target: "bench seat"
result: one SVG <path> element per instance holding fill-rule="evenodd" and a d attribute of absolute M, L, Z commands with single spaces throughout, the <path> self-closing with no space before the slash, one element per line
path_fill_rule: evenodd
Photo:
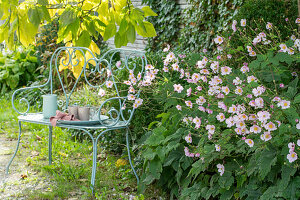
<path fill-rule="evenodd" d="M 44 119 L 42 113 L 29 113 L 26 115 L 22 115 L 18 116 L 18 120 L 24 122 L 26 122 L 51 126 L 49 119 Z M 106 129 L 107 127 L 100 124 L 101 123 L 94 125 L 74 125 L 62 124 L 58 121 L 57 125 L 55 126 L 64 128 L 81 129 Z M 119 121 L 116 125 L 112 126 L 110 126 L 112 129 L 117 128 L 126 128 L 126 123 L 122 121 Z M 107 120 L 105 121 L 107 125 L 112 124 L 112 122 L 111 120 Z"/>

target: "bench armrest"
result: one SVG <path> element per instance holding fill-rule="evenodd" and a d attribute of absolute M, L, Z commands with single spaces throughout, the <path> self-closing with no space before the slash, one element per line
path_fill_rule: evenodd
<path fill-rule="evenodd" d="M 12 106 L 15 111 L 19 114 L 21 115 L 25 115 L 29 112 L 30 106 L 30 105 L 29 101 L 25 98 L 21 98 L 19 101 L 19 103 L 24 102 L 27 104 L 27 110 L 24 112 L 19 111 L 15 106 L 14 102 L 16 97 L 16 95 L 18 92 L 22 92 L 23 91 L 32 89 L 45 87 L 49 82 L 49 79 L 45 84 L 41 85 L 34 86 L 30 87 L 18 88 L 20 89 L 15 90 L 12 96 Z"/>
<path fill-rule="evenodd" d="M 129 108 L 131 109 L 126 108 L 126 102 L 128 98 L 127 96 L 125 97 L 113 97 L 106 100 L 102 103 L 99 109 L 98 116 L 98 117 L 100 124 L 108 128 L 112 128 L 112 127 L 120 125 L 123 126 L 127 126 L 130 122 L 133 116 L 133 114 L 135 110 L 135 108 Z M 118 106 L 119 108 L 110 107 L 109 111 L 105 109 L 104 105 L 109 105 L 112 101 L 116 101 L 118 102 Z M 101 112 L 101 111 L 105 111 L 106 110 L 106 116 L 107 114 L 109 118 L 110 119 L 103 120 L 100 118 Z M 127 118 L 124 116 L 125 112 L 128 112 L 129 116 Z"/>

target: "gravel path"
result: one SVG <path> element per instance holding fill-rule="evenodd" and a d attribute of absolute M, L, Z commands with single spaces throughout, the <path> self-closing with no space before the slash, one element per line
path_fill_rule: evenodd
<path fill-rule="evenodd" d="M 27 199 L 29 198 L 25 198 L 32 192 L 37 191 L 35 190 L 47 191 L 48 189 L 49 182 L 47 182 L 45 177 L 40 177 L 37 172 L 33 171 L 27 164 L 25 158 L 29 156 L 30 152 L 26 149 L 21 140 L 19 151 L 12 164 L 8 175 L 5 174 L 6 166 L 13 154 L 17 144 L 17 140 L 10 140 L 0 135 L 0 200 L 19 199 L 17 200 Z"/>

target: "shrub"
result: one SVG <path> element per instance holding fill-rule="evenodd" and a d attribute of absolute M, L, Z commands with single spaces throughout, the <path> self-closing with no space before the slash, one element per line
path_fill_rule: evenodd
<path fill-rule="evenodd" d="M 281 33 L 281 38 L 285 38 L 290 35 L 291 35 L 293 30 L 290 29 L 290 26 L 288 29 L 286 23 L 282 23 L 286 20 L 294 20 L 295 17 L 297 17 L 298 10 L 297 9 L 297 0 L 267 0 L 269 1 L 261 0 L 249 0 L 244 2 L 244 3 L 239 10 L 235 18 L 238 22 L 242 19 L 249 19 L 249 26 L 255 26 L 260 25 L 259 21 L 262 19 L 267 22 L 271 22 L 277 25 L 277 27 Z"/>
<path fill-rule="evenodd" d="M 218 46 L 212 56 L 191 54 L 187 55 L 177 55 L 172 52 L 166 52 L 163 61 L 164 65 L 159 66 L 161 73 L 158 78 L 156 95 L 164 106 L 164 112 L 156 116 L 162 120 L 151 123 L 153 129 L 147 133 L 147 138 L 143 144 L 144 171 L 141 188 L 156 181 L 161 187 L 169 189 L 171 198 L 188 199 L 209 199 L 213 198 L 224 199 L 270 199 L 274 198 L 299 199 L 300 193 L 296 190 L 300 187 L 299 162 L 298 156 L 300 152 L 300 124 L 299 119 L 300 105 L 299 80 L 298 76 L 299 70 L 300 42 L 298 33 L 285 40 L 279 36 L 275 25 L 268 23 L 261 25 L 263 29 L 247 26 L 247 21 L 243 19 L 238 25 L 234 21 L 233 30 L 230 28 L 226 36 L 218 36 L 213 40 Z M 242 40 L 242 46 L 233 46 L 237 39 Z M 299 17 L 295 23 L 300 23 Z"/>
<path fill-rule="evenodd" d="M 17 87 L 24 86 L 30 81 L 34 80 L 37 75 L 36 71 L 38 62 L 37 58 L 34 54 L 34 47 L 25 48 L 20 46 L 14 51 L 6 50 L 2 50 L 2 53 L 0 55 L 0 91 L 2 94 L 8 91 Z"/>

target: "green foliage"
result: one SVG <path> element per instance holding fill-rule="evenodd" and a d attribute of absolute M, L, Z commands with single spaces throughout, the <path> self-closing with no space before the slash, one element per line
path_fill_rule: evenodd
<path fill-rule="evenodd" d="M 201 53 L 188 53 L 183 56 L 181 51 L 175 52 L 159 53 L 149 58 L 152 64 L 162 72 L 157 75 L 156 90 L 153 90 L 152 98 L 157 99 L 163 110 L 150 125 L 142 146 L 142 155 L 144 162 L 144 173 L 142 177 L 141 190 L 147 185 L 155 183 L 162 188 L 168 189 L 171 199 L 273 199 L 277 198 L 286 199 L 300 199 L 300 194 L 297 190 L 299 178 L 299 158 L 294 161 L 289 161 L 287 155 L 294 150 L 299 156 L 300 150 L 296 143 L 295 149 L 289 148 L 287 144 L 299 141 L 300 131 L 296 127 L 300 112 L 299 101 L 299 66 L 299 50 L 295 40 L 283 39 L 276 33 L 277 27 L 273 24 L 272 30 L 265 30 L 265 21 L 258 29 L 252 32 L 257 27 L 247 27 L 238 28 L 237 32 L 228 31 L 221 46 L 223 50 L 219 51 L 213 51 L 211 56 Z M 276 125 L 276 130 L 271 131 L 272 139 L 268 141 L 263 141 L 262 136 L 267 130 L 258 118 L 254 123 L 263 129 L 260 133 L 245 132 L 240 135 L 236 131 L 237 126 L 231 127 L 219 122 L 215 117 L 221 112 L 228 112 L 218 107 L 218 102 L 224 102 L 227 108 L 233 105 L 241 105 L 245 107 L 245 112 L 257 114 L 261 110 L 249 105 L 250 101 L 260 97 L 265 101 L 263 109 L 271 113 L 271 117 L 268 121 L 274 122 L 279 121 L 280 125 Z M 214 77 L 221 77 L 222 83 L 217 86 L 227 85 L 231 92 L 223 98 L 218 98 L 217 94 L 208 95 L 207 91 L 214 87 L 211 82 Z M 201 74 L 202 69 L 212 70 L 214 62 L 219 67 L 215 72 L 204 75 L 207 80 L 203 78 L 196 82 L 191 81 L 193 73 Z M 253 46 L 252 41 L 260 32 L 264 32 L 267 40 L 272 41 L 267 45 L 261 42 Z M 290 108 L 281 109 L 277 102 L 273 100 L 274 96 L 290 102 Z M 232 81 L 237 77 L 241 78 L 242 95 L 237 95 L 235 91 L 237 87 Z M 263 94 L 255 97 L 253 89 L 263 85 L 266 89 Z M 223 75 L 219 72 L 223 66 L 230 66 L 232 72 L 228 75 Z M 296 51 L 279 52 L 279 44 L 286 44 L 288 48 L 292 48 Z M 199 96 L 204 96 L 207 102 L 200 106 L 195 101 Z M 206 125 L 215 125 L 214 135 L 209 136 Z M 251 46 L 258 56 L 248 56 L 247 46 Z M 193 121 L 197 116 L 201 118 L 201 126 L 197 129 Z M 174 92 L 174 84 L 180 84 L 184 89 L 180 92 Z M 254 143 L 254 147 L 249 147 L 244 140 L 250 137 Z M 253 75 L 257 78 L 257 82 L 247 82 L 247 78 Z M 218 173 L 218 164 L 222 164 L 225 170 L 223 174 Z M 241 73 L 242 66 L 249 66 L 249 72 Z M 253 122 L 246 121 L 246 126 L 249 130 Z M 192 108 L 186 106 L 188 100 L 192 102 Z M 207 62 L 203 66 L 199 66 L 203 61 L 206 56 Z M 189 134 L 192 139 L 190 144 L 186 138 Z M 220 145 L 221 150 L 217 151 L 215 145 Z M 235 45 L 238 40 L 243 43 L 239 46 Z M 163 72 L 164 67 L 168 67 L 169 72 Z M 176 62 L 180 70 L 174 70 Z M 197 86 L 201 86 L 203 90 L 196 90 Z M 289 30 L 291 34 L 295 34 L 298 39 L 298 34 Z M 191 87 L 191 95 L 186 91 Z M 235 115 L 229 113 L 226 118 Z M 200 110 L 203 105 L 205 112 Z M 179 104 L 182 109 L 176 109 Z M 253 96 L 249 99 L 248 94 Z M 212 113 L 208 114 L 209 109 Z"/>
<path fill-rule="evenodd" d="M 152 37 L 156 36 L 156 32 L 152 24 L 144 19 L 148 16 L 157 16 L 149 7 L 135 8 L 131 2 L 126 0 L 114 0 L 116 1 L 106 0 L 102 1 L 96 0 L 85 1 L 75 0 L 71 2 L 58 0 L 44 1 L 37 0 L 33 1 L 26 0 L 22 2 L 14 1 L 3 1 L 0 3 L 1 19 L 6 21 L 0 28 L 0 42 L 5 40 L 9 48 L 12 49 L 14 42 L 14 33 L 16 33 L 20 42 L 25 46 L 33 43 L 40 26 L 51 22 L 57 18 L 55 16 L 59 17 L 58 43 L 62 41 L 66 42 L 71 40 L 76 46 L 90 47 L 91 43 L 91 37 L 98 38 L 100 32 L 105 41 L 115 36 L 115 43 L 116 47 L 126 46 L 129 42 L 134 42 L 136 33 L 144 37 Z M 121 25 L 122 20 L 124 25 L 120 32 L 116 27 Z"/>
<path fill-rule="evenodd" d="M 2 94 L 17 87 L 26 86 L 28 82 L 33 80 L 37 75 L 36 70 L 38 63 L 37 57 L 34 54 L 34 48 L 30 47 L 25 49 L 21 46 L 15 51 L 3 50 L 0 58 L 0 93 Z"/>
<path fill-rule="evenodd" d="M 149 5 L 155 12 L 160 14 L 156 17 L 149 17 L 149 20 L 154 26 L 157 31 L 157 36 L 148 39 L 147 47 L 146 47 L 149 51 L 153 51 L 154 52 L 162 49 L 163 46 L 167 44 L 171 44 L 169 45 L 175 44 L 178 39 L 180 32 L 180 25 L 179 27 L 181 16 L 180 18 L 181 10 L 178 4 L 174 1 L 163 0 L 159 1 L 153 0 L 143 0 L 142 3 Z"/>
<path fill-rule="evenodd" d="M 143 2 L 149 5 L 155 11 L 160 14 L 158 17 L 148 19 L 154 24 L 158 33 L 156 37 L 148 39 L 148 50 L 156 52 L 157 50 L 161 50 L 164 45 L 169 44 L 174 48 L 178 48 L 185 52 L 191 51 L 196 52 L 202 51 L 203 49 L 212 50 L 213 47 L 211 41 L 217 34 L 226 33 L 227 30 L 231 28 L 230 23 L 235 19 L 239 24 L 241 19 L 247 19 L 247 24 L 254 25 L 258 25 L 262 20 L 265 22 L 273 22 L 274 24 L 278 24 L 278 30 L 283 38 L 290 36 L 293 30 L 289 28 L 294 22 L 297 17 L 297 0 L 291 0 L 286 1 L 280 0 L 272 0 L 268 1 L 260 0 L 249 0 L 251 1 L 238 0 L 230 1 L 214 0 L 210 1 L 204 0 L 188 0 L 189 5 L 185 10 L 181 10 L 175 1 L 162 1 L 144 0 Z M 288 24 L 281 23 L 288 17 Z M 237 40 L 235 42 L 236 47 L 241 45 Z M 180 31 L 180 25 L 183 25 L 183 29 Z"/>
<path fill-rule="evenodd" d="M 285 96 L 291 99 L 295 96 L 297 92 L 296 87 L 297 87 L 298 79 L 296 79 L 291 83 L 292 77 L 291 71 L 298 72 L 299 74 L 299 70 L 297 66 L 297 62 L 299 59 L 299 54 L 293 55 L 289 55 L 282 52 L 278 52 L 270 51 L 263 55 L 259 55 L 256 60 L 253 60 L 249 65 L 250 68 L 256 71 L 256 75 L 265 85 L 279 91 L 278 84 L 282 83 L 286 85 L 290 85 L 290 87 L 286 86 L 289 89 L 285 92 Z"/>
<path fill-rule="evenodd" d="M 238 12 L 238 8 L 243 4 L 243 0 L 238 0 L 230 1 L 228 0 L 224 1 L 218 0 L 212 1 L 200 0 L 202 1 L 192 0 L 188 0 L 190 6 L 185 10 L 183 19 L 183 23 L 184 27 L 181 32 L 179 43 L 180 47 L 186 51 L 200 52 L 203 48 L 210 49 L 212 48 L 212 40 L 218 32 L 223 32 L 221 31 L 227 30 L 230 23 Z"/>
<path fill-rule="evenodd" d="M 269 1 L 261 0 L 248 0 L 244 2 L 235 18 L 238 22 L 242 19 L 249 19 L 248 24 L 251 26 L 259 24 L 258 22 L 263 19 L 266 22 L 271 22 L 277 25 L 279 30 L 281 34 L 281 38 L 285 38 L 291 35 L 292 30 L 288 28 L 286 24 L 282 23 L 286 18 L 291 22 L 289 23 L 293 23 L 297 17 L 298 10 L 297 9 L 297 0 L 267 0 Z"/>

